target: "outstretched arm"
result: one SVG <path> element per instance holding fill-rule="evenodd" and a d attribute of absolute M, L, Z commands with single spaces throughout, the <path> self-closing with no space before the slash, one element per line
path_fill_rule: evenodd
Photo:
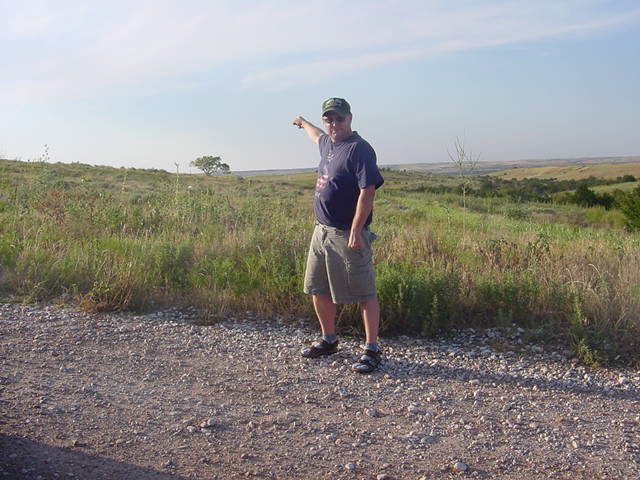
<path fill-rule="evenodd" d="M 321 129 L 312 124 L 302 117 L 299 116 L 294 119 L 293 124 L 294 125 L 301 129 L 304 129 L 307 134 L 312 141 L 317 144 L 319 139 L 325 132 Z"/>

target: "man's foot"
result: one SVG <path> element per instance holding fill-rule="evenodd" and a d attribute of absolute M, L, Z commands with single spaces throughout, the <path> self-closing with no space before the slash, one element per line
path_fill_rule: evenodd
<path fill-rule="evenodd" d="M 306 347 L 301 350 L 301 356 L 308 358 L 316 358 L 321 356 L 333 354 L 337 352 L 338 340 L 333 343 L 329 343 L 323 339 L 320 341 L 315 343 L 310 347 Z"/>
<path fill-rule="evenodd" d="M 354 372 L 366 374 L 371 373 L 377 369 L 381 363 L 382 359 L 381 353 L 380 349 L 376 351 L 368 349 L 365 349 L 363 354 L 357 362 L 353 364 L 351 368 Z"/>

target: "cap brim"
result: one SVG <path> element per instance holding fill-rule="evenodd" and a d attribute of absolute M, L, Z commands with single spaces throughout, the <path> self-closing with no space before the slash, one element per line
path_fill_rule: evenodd
<path fill-rule="evenodd" d="M 334 112 L 342 116 L 347 116 L 351 113 L 337 108 L 330 108 L 323 111 L 322 116 L 324 116 L 328 113 L 330 112 Z"/>

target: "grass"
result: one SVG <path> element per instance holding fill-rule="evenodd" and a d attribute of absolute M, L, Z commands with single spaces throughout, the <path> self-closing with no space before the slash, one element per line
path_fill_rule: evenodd
<path fill-rule="evenodd" d="M 640 180 L 635 182 L 629 182 L 617 183 L 610 185 L 599 185 L 590 188 L 595 192 L 600 194 L 605 193 L 613 193 L 616 189 L 625 192 L 629 192 L 640 186 Z"/>
<path fill-rule="evenodd" d="M 312 203 L 315 174 L 254 177 L 245 179 L 90 166 L 0 161 L 0 296 L 25 301 L 57 300 L 78 303 L 88 310 L 143 310 L 165 305 L 197 305 L 213 317 L 245 310 L 313 317 L 309 300 L 301 291 L 306 252 L 313 223 Z M 434 335 L 455 328 L 517 325 L 543 330 L 549 338 L 570 344 L 584 360 L 596 365 L 613 361 L 638 362 L 640 350 L 640 236 L 618 229 L 607 211 L 566 205 L 518 203 L 502 199 L 468 198 L 464 209 L 459 195 L 426 193 L 419 186 L 453 179 L 434 175 L 385 171 L 386 185 L 377 193 L 374 228 L 380 237 L 375 246 L 379 292 L 383 313 L 382 333 L 390 334 Z M 356 309 L 346 307 L 340 315 L 342 329 L 361 328 Z"/>

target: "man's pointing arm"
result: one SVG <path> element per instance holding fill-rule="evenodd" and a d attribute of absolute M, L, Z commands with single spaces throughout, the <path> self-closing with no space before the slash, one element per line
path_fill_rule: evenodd
<path fill-rule="evenodd" d="M 325 132 L 321 129 L 312 124 L 302 117 L 299 116 L 294 119 L 293 124 L 299 128 L 303 128 L 313 142 L 317 144 L 319 139 Z"/>

